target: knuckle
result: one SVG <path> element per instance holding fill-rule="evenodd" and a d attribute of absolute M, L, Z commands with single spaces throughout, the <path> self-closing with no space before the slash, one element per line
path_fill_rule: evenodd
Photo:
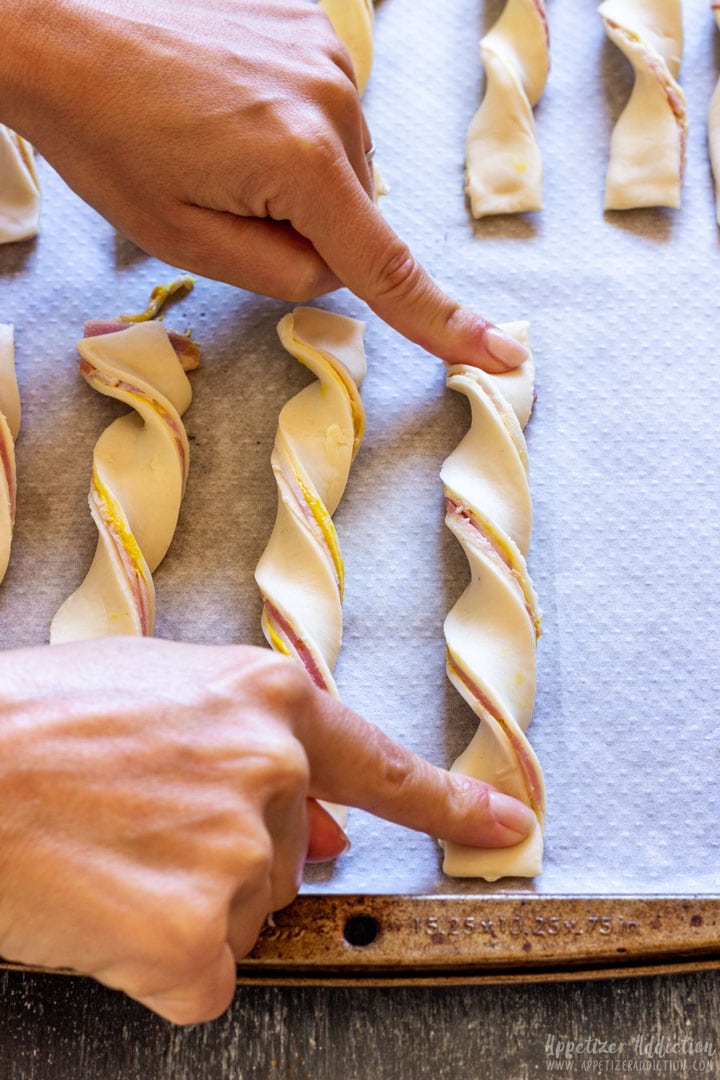
<path fill-rule="evenodd" d="M 299 742 L 293 738 L 285 743 L 281 748 L 278 747 L 273 755 L 272 765 L 275 789 L 279 791 L 293 793 L 308 785 L 309 777 L 309 766 L 306 755 Z"/>
<path fill-rule="evenodd" d="M 243 839 L 238 845 L 238 860 L 241 865 L 241 875 L 244 886 L 252 890 L 262 888 L 268 880 L 272 868 L 274 853 L 272 840 L 267 830 L 258 825 L 250 834 L 246 834 Z"/>
<path fill-rule="evenodd" d="M 306 674 L 296 662 L 269 651 L 259 662 L 257 670 L 257 689 L 266 704 L 283 714 L 290 715 L 307 704 L 312 692 L 312 685 Z"/>
<path fill-rule="evenodd" d="M 416 766 L 406 751 L 398 745 L 391 745 L 386 748 L 382 758 L 382 770 L 378 790 L 381 794 L 383 803 L 394 804 L 402 803 L 405 799 L 407 791 L 416 778 Z"/>
<path fill-rule="evenodd" d="M 403 242 L 398 240 L 380 266 L 375 293 L 378 300 L 409 300 L 415 296 L 421 291 L 423 282 L 422 275 L 419 265 L 407 246 Z"/>

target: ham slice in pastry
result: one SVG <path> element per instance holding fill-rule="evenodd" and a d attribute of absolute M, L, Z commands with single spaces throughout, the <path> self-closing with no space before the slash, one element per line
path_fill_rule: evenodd
<path fill-rule="evenodd" d="M 715 185 L 716 201 L 716 220 L 720 226 L 720 80 L 718 80 L 709 105 L 708 114 L 708 141 L 710 158 Z M 720 0 L 712 5 L 717 24 L 720 29 Z"/>
<path fill-rule="evenodd" d="M 472 741 L 451 768 L 481 780 L 527 803 L 538 817 L 532 835 L 516 846 L 504 849 L 480 849 L 445 843 L 444 872 L 454 877 L 479 877 L 491 881 L 506 876 L 533 877 L 541 871 L 545 801 L 543 773 L 526 735 L 534 709 L 536 680 L 536 644 L 540 621 L 535 593 L 526 566 L 532 515 L 527 472 L 527 450 L 522 428 L 529 418 L 533 401 L 533 362 L 530 358 L 521 368 L 496 377 L 464 364 L 448 369 L 447 386 L 467 397 L 472 412 L 471 427 L 440 470 L 447 506 L 446 523 L 464 549 L 471 573 L 471 582 L 446 618 L 447 676 L 476 714 L 480 724 Z M 527 324 L 514 324 L 504 328 L 527 344 Z"/>

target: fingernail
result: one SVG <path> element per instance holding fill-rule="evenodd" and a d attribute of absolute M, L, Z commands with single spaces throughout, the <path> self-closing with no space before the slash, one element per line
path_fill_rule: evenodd
<path fill-rule="evenodd" d="M 489 796 L 489 803 L 491 812 L 497 823 L 516 835 L 518 842 L 526 837 L 531 832 L 535 825 L 536 819 L 534 812 L 527 805 L 512 797 L 498 791 L 492 791 Z"/>
<path fill-rule="evenodd" d="M 483 337 L 485 347 L 495 360 L 507 370 L 515 368 L 527 360 L 530 354 L 528 349 L 520 342 L 495 326 L 491 325 L 485 331 Z"/>
<path fill-rule="evenodd" d="M 334 838 L 336 842 L 332 844 L 327 843 L 322 845 L 321 851 L 313 848 L 309 849 L 305 861 L 308 863 L 314 863 L 329 862 L 341 857 L 349 851 L 351 847 L 351 843 L 349 838 L 343 829 L 336 822 L 336 835 Z"/>

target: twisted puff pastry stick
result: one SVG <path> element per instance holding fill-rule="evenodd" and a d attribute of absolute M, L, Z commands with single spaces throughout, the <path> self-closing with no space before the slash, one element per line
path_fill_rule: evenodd
<path fill-rule="evenodd" d="M 341 643 L 344 566 L 332 517 L 343 494 L 351 466 L 364 432 L 364 412 L 358 389 L 366 371 L 362 322 L 317 309 L 299 308 L 282 319 L 277 329 L 284 347 L 315 374 L 316 380 L 285 404 L 280 414 L 271 463 L 278 489 L 278 511 L 271 537 L 256 569 L 256 580 L 263 598 L 262 628 L 271 647 L 298 660 L 319 687 L 337 693 L 332 673 Z"/>
<path fill-rule="evenodd" d="M 718 225 L 720 225 L 720 81 L 719 79 L 709 104 L 708 115 L 708 137 L 710 157 L 715 186 L 716 198 L 716 217 Z M 720 28 L 720 1 L 712 3 L 712 7 L 719 30 Z"/>
<path fill-rule="evenodd" d="M 85 338 L 78 343 L 81 373 L 94 390 L 132 406 L 133 412 L 118 418 L 105 430 L 95 446 L 89 503 L 98 532 L 97 551 L 85 580 L 60 608 L 52 621 L 51 642 L 58 642 L 123 634 L 148 635 L 153 631 L 155 602 L 152 574 L 167 552 L 175 530 L 188 471 L 189 447 L 181 417 L 191 402 L 190 383 L 161 323 L 143 322 L 118 331 Z"/>
<path fill-rule="evenodd" d="M 481 721 L 472 742 L 454 764 L 452 769 L 485 781 L 528 804 L 537 814 L 536 828 L 525 841 L 509 849 L 475 849 L 447 843 L 443 871 L 452 876 L 482 877 L 490 882 L 504 876 L 534 876 L 540 872 L 542 859 L 542 826 L 545 804 L 543 773 L 525 734 L 534 708 L 536 676 L 536 639 L 539 633 L 539 612 L 525 561 L 530 539 L 532 513 L 527 474 L 527 449 L 522 429 L 530 415 L 533 399 L 533 372 L 531 359 L 520 370 L 495 377 L 462 364 L 448 369 L 447 386 L 467 396 L 473 413 L 470 429 L 440 470 L 447 504 L 446 523 L 464 549 L 472 575 L 471 582 L 445 621 L 448 677 Z M 505 327 L 526 343 L 527 324 Z"/>
<path fill-rule="evenodd" d="M 635 79 L 631 95 L 612 133 L 604 202 L 605 210 L 617 210 L 654 206 L 680 207 L 688 127 L 684 94 L 678 82 L 683 46 L 681 1 L 677 0 L 606 0 L 598 7 L 607 35 L 625 55 L 633 67 Z"/>
<path fill-rule="evenodd" d="M 537 141 L 533 110 L 545 87 L 549 66 L 549 36 L 544 0 L 509 0 L 501 16 L 479 45 L 485 76 L 485 94 L 471 123 L 466 140 L 466 189 L 473 216 L 477 218 L 492 214 L 515 213 L 542 209 L 542 161 Z"/>
<path fill-rule="evenodd" d="M 33 237 L 38 233 L 40 206 L 40 188 L 35 168 L 32 148 L 28 142 L 9 128 L 0 123 L 0 243 L 15 242 Z"/>
<path fill-rule="evenodd" d="M 14 443 L 19 432 L 21 420 L 21 408 L 14 363 L 14 327 L 10 324 L 0 324 L 0 582 L 4 578 L 9 561 L 15 517 L 16 485 L 16 473 Z"/>

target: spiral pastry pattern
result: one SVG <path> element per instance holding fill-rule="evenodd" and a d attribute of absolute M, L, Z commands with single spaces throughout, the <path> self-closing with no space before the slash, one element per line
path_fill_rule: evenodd
<path fill-rule="evenodd" d="M 9 243 L 31 238 L 37 234 L 39 226 L 40 202 L 40 187 L 35 167 L 32 147 L 26 140 L 4 125 L 0 124 L 0 243 Z"/>
<path fill-rule="evenodd" d="M 453 877 L 480 877 L 490 881 L 506 876 L 532 877 L 541 872 L 545 799 L 543 773 L 526 735 L 534 707 L 536 682 L 536 642 L 541 627 L 535 592 L 527 571 L 526 556 L 530 540 L 532 513 L 528 481 L 527 449 L 523 432 L 534 402 L 532 358 L 517 370 L 497 377 L 465 365 L 453 366 L 447 373 L 447 386 L 467 397 L 471 407 L 471 426 L 462 441 L 444 463 L 441 472 L 446 501 L 446 523 L 464 549 L 472 579 L 445 621 L 447 675 L 480 722 L 475 737 L 451 768 L 486 782 L 526 803 L 536 812 L 537 824 L 531 835 L 517 846 L 505 849 L 477 849 L 446 843 L 443 871 Z M 527 344 L 527 324 L 512 324 L 505 328 Z"/>
<path fill-rule="evenodd" d="M 716 220 L 720 226 L 720 78 L 717 83 L 710 102 L 708 112 L 708 141 L 710 158 L 715 187 L 716 205 Z M 720 2 L 713 2 L 712 7 L 718 28 L 720 30 Z"/>
<path fill-rule="evenodd" d="M 543 204 L 543 172 L 541 155 L 537 140 L 533 109 L 543 92 L 549 71 L 549 33 L 544 0 L 508 0 L 500 17 L 479 45 L 485 76 L 484 96 L 469 128 L 466 141 L 466 189 L 473 217 L 540 210 Z"/>
<path fill-rule="evenodd" d="M 277 328 L 283 346 L 315 375 L 316 379 L 285 404 L 280 414 L 271 462 L 278 490 L 277 516 L 270 539 L 256 569 L 256 581 L 263 599 L 262 628 L 272 648 L 299 661 L 319 687 L 336 694 L 333 670 L 342 639 L 343 561 L 332 517 L 340 501 L 364 431 L 364 411 L 358 389 L 366 372 L 362 322 L 315 308 L 299 308 L 283 318 Z"/>
<path fill-rule="evenodd" d="M 607 0 L 598 7 L 607 36 L 626 56 L 633 68 L 634 82 L 630 97 L 613 130 L 606 179 L 604 205 L 606 210 L 620 210 L 653 206 L 680 207 L 688 129 L 685 98 L 678 81 L 682 57 L 683 43 L 681 0 Z"/>
<path fill-rule="evenodd" d="M 14 327 L 10 324 L 0 324 L 0 581 L 4 579 L 10 556 L 15 518 L 16 492 L 16 470 L 14 445 L 19 432 L 21 420 L 21 407 L 15 370 L 14 351 Z"/>
<path fill-rule="evenodd" d="M 98 531 L 97 550 L 85 580 L 56 613 L 51 626 L 51 642 L 59 642 L 124 634 L 151 635 L 154 627 L 155 598 L 152 574 L 165 556 L 174 535 L 187 476 L 189 457 L 187 436 L 181 418 L 191 401 L 191 388 L 183 367 L 164 327 L 157 322 L 143 322 L 118 331 L 86 337 L 77 344 L 81 356 L 80 371 L 91 387 L 130 406 L 133 411 L 115 420 L 100 437 L 94 449 L 92 478 L 89 499 L 91 513 Z"/>

